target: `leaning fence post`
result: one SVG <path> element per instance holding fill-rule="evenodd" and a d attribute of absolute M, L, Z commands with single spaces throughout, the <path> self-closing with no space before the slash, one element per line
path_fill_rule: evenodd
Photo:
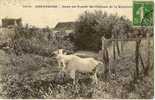
<path fill-rule="evenodd" d="M 122 41 L 120 42 L 121 44 L 121 52 L 125 51 L 124 50 L 124 43 L 127 41 Z M 125 38 L 122 34 L 123 38 L 121 36 L 121 39 L 125 39 Z"/>
<path fill-rule="evenodd" d="M 138 77 L 139 73 L 139 49 L 141 40 L 137 39 L 139 40 L 136 40 L 136 45 L 135 56 L 136 68 L 136 77 Z"/>
<path fill-rule="evenodd" d="M 124 49 L 123 46 L 123 41 L 120 42 L 121 46 L 121 51 L 122 53 Z"/>
<path fill-rule="evenodd" d="M 104 37 L 102 37 L 102 52 L 104 48 Z"/>
<path fill-rule="evenodd" d="M 119 41 L 117 40 L 115 41 L 116 45 L 117 51 L 118 56 L 120 56 L 120 52 L 119 45 Z"/>
<path fill-rule="evenodd" d="M 145 70 L 145 74 L 148 74 L 148 71 L 150 67 L 150 43 L 151 45 L 150 41 L 150 37 L 148 32 L 147 37 L 147 49 L 148 47 L 147 54 L 147 65 Z"/>
<path fill-rule="evenodd" d="M 112 41 L 113 49 L 113 58 L 115 61 L 116 57 L 115 46 L 115 41 L 116 40 Z M 114 39 L 114 36 L 111 37 Z"/>

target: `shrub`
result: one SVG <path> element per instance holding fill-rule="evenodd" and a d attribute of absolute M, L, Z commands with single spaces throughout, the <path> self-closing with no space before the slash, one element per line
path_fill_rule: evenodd
<path fill-rule="evenodd" d="M 12 43 L 11 44 L 11 45 L 13 49 L 16 54 L 29 53 L 37 54 L 39 55 L 46 56 L 50 56 L 53 50 L 60 48 L 63 48 L 71 51 L 74 50 L 74 46 L 72 42 L 70 40 L 68 36 L 68 38 L 64 38 L 63 34 L 60 35 L 59 33 L 55 34 L 51 31 L 45 32 L 43 30 L 39 29 L 27 29 L 23 28 L 21 29 L 17 29 L 16 31 L 15 38 L 14 38 Z"/>
<path fill-rule="evenodd" d="M 109 15 L 106 13 L 102 13 L 101 11 L 89 12 L 86 11 L 85 13 L 81 14 L 75 26 L 75 34 L 73 42 L 74 41 L 76 46 L 80 49 L 89 50 L 93 50 L 95 51 L 100 49 L 101 47 L 101 37 L 104 36 L 107 38 L 111 38 L 112 35 L 114 35 L 118 34 L 118 36 L 122 36 L 127 37 L 128 34 L 127 34 L 131 29 L 131 22 L 127 19 L 124 17 L 119 17 L 116 15 Z"/>
<path fill-rule="evenodd" d="M 39 84 L 39 82 L 41 82 L 45 79 L 41 78 L 41 75 L 39 74 L 44 73 L 44 74 L 46 73 L 47 75 L 43 77 L 48 77 L 48 73 L 53 73 L 49 69 L 53 67 L 49 65 L 52 64 L 53 64 L 51 60 L 52 59 L 45 58 L 40 56 L 32 55 L 25 55 L 17 56 L 13 54 L 13 55 L 10 56 L 11 61 L 9 65 L 5 68 L 4 67 L 2 76 L 4 84 L 3 89 L 6 93 L 6 96 L 9 98 L 27 98 L 31 97 L 40 96 L 37 92 L 37 91 L 35 90 L 40 88 L 34 85 L 35 82 Z M 48 69 L 47 74 L 44 69 L 45 68 L 47 68 Z M 43 80 L 38 80 L 41 79 Z"/>
<path fill-rule="evenodd" d="M 72 83 L 72 82 L 69 77 L 67 79 L 67 76 L 63 77 L 59 74 L 57 73 L 59 70 L 55 63 L 52 62 L 54 62 L 51 58 L 45 57 L 40 56 L 32 54 L 28 54 L 17 56 L 13 54 L 8 57 L 12 60 L 11 61 L 9 65 L 7 67 L 3 68 L 2 74 L 3 86 L 3 92 L 7 93 L 4 95 L 8 98 L 12 98 L 16 99 L 23 98 L 51 98 L 78 98 L 82 97 L 87 98 L 91 98 L 93 93 L 92 89 L 93 85 L 94 84 L 90 84 L 92 80 L 86 79 L 88 80 L 81 80 L 75 87 Z M 88 85 L 89 83 L 89 87 Z"/>
<path fill-rule="evenodd" d="M 53 37 L 53 32 L 50 30 L 45 30 L 34 28 L 17 28 L 15 32 L 15 36 L 12 40 L 10 44 L 10 48 L 8 53 L 10 60 L 10 61 L 7 65 L 7 67 L 3 66 L 2 70 L 3 89 L 4 95 L 8 98 L 43 98 L 47 97 L 47 93 L 50 93 L 49 88 L 50 86 L 52 90 L 53 94 L 50 94 L 54 96 L 55 96 L 54 92 L 56 92 L 57 84 L 53 83 L 55 79 L 56 74 L 59 70 L 57 66 L 56 65 L 56 61 L 51 56 L 52 51 L 59 48 L 63 48 L 71 51 L 72 50 L 74 49 L 74 46 L 72 42 L 70 42 L 69 38 L 65 38 L 59 34 L 56 34 L 56 38 L 54 35 Z M 51 86 L 51 82 L 52 84 L 52 88 Z M 61 40 L 63 41 L 58 41 Z"/>

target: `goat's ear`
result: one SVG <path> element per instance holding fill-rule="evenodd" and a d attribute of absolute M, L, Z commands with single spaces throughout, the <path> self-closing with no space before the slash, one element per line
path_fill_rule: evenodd
<path fill-rule="evenodd" d="M 58 54 L 62 54 L 62 49 L 59 49 L 58 52 Z"/>

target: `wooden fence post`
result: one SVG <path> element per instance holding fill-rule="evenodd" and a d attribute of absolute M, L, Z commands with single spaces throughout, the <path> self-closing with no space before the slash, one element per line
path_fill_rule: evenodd
<path fill-rule="evenodd" d="M 115 61 L 116 57 L 115 46 L 115 41 L 112 41 L 113 49 L 113 58 Z M 112 35 L 112 39 L 114 39 L 114 35 Z"/>
<path fill-rule="evenodd" d="M 116 44 L 117 52 L 118 56 L 120 56 L 120 51 L 119 46 L 119 42 L 120 41 L 116 40 Z"/>
<path fill-rule="evenodd" d="M 124 46 L 126 41 L 122 41 L 120 42 L 121 46 L 121 52 L 125 51 L 124 50 Z M 123 38 L 122 36 L 121 39 L 125 39 L 125 38 L 122 34 Z"/>
<path fill-rule="evenodd" d="M 108 48 L 107 50 L 109 40 L 105 39 L 107 38 L 102 37 L 102 58 L 104 62 L 105 65 L 104 74 L 103 76 L 106 81 L 107 79 L 107 77 L 111 74 L 107 72 L 110 72 L 107 70 L 110 70 L 109 65 L 109 59 Z"/>
<path fill-rule="evenodd" d="M 136 45 L 135 56 L 136 68 L 136 77 L 138 77 L 139 73 L 139 49 L 141 40 L 136 40 Z"/>
<path fill-rule="evenodd" d="M 148 48 L 147 53 L 147 65 L 145 69 L 145 75 L 149 74 L 148 73 L 148 69 L 149 70 L 151 64 L 150 63 L 150 55 L 151 57 L 150 52 L 151 52 L 150 49 L 150 45 L 151 45 L 149 33 L 147 35 L 147 50 Z"/>
<path fill-rule="evenodd" d="M 124 47 L 123 42 L 123 41 L 120 42 L 121 46 L 121 51 L 122 53 L 124 49 L 123 45 Z"/>

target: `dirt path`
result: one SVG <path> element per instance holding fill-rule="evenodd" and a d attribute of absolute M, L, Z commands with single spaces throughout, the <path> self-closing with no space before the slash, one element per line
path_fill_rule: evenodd
<path fill-rule="evenodd" d="M 77 51 L 73 54 L 76 55 L 77 55 L 81 57 L 90 57 L 97 58 L 98 57 L 98 53 L 89 51 Z"/>

